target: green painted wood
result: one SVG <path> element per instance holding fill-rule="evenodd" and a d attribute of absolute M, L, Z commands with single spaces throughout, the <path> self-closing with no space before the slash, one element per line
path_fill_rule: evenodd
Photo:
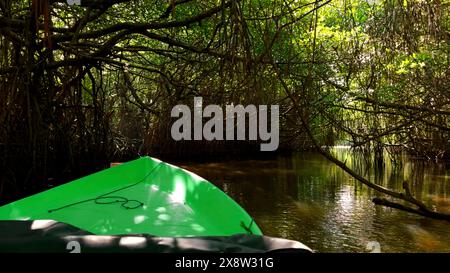
<path fill-rule="evenodd" d="M 261 231 L 244 209 L 223 192 L 212 184 L 199 176 L 175 166 L 150 157 L 140 158 L 99 172 L 15 202 L 0 207 L 0 220 L 53 220 L 63 222 L 99 235 L 110 235 L 143 233 L 159 236 L 169 236 L 173 237 L 188 236 L 224 236 L 243 233 L 248 233 L 248 226 L 253 234 L 262 235 Z"/>

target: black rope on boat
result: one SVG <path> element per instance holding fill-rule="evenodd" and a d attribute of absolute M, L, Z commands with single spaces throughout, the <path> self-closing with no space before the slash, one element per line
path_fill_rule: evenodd
<path fill-rule="evenodd" d="M 251 219 L 251 221 L 249 225 L 247 227 L 243 221 L 240 222 L 240 226 L 248 233 L 246 234 L 253 235 L 253 233 L 251 229 L 252 226 L 254 222 L 254 219 Z"/>
<path fill-rule="evenodd" d="M 132 184 L 115 190 L 101 195 L 95 198 L 92 198 L 73 203 L 54 209 L 47 210 L 49 214 L 50 213 L 63 209 L 84 203 L 92 201 L 99 205 L 116 204 L 120 203 L 121 207 L 128 209 L 136 209 L 140 207 L 143 207 L 143 203 L 137 200 L 133 199 L 129 199 L 125 197 L 121 196 L 106 196 L 112 194 L 125 189 L 130 188 L 137 185 L 141 183 L 155 171 L 162 163 L 161 161 L 148 172 L 142 179 L 137 182 Z"/>

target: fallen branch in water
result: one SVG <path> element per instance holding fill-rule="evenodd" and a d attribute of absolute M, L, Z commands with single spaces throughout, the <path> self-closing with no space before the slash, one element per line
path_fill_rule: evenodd
<path fill-rule="evenodd" d="M 415 209 L 412 208 L 401 204 L 390 201 L 384 198 L 373 198 L 373 202 L 377 205 L 393 208 L 407 212 L 431 218 L 443 220 L 450 221 L 450 215 L 432 211 L 427 210 Z"/>
<path fill-rule="evenodd" d="M 351 169 L 346 164 L 335 157 L 330 153 L 321 147 L 318 143 L 311 131 L 308 124 L 303 116 L 297 100 L 295 98 L 291 93 L 288 86 L 282 77 L 280 72 L 275 62 L 271 63 L 281 84 L 286 94 L 292 102 L 299 118 L 306 133 L 319 153 L 339 167 L 358 181 L 367 186 L 379 192 L 394 198 L 402 200 L 412 205 L 417 206 L 417 208 L 415 208 L 396 203 L 383 198 L 374 198 L 373 201 L 375 204 L 398 209 L 407 212 L 416 214 L 435 219 L 449 221 L 450 223 L 450 214 L 435 211 L 429 208 L 419 200 L 412 196 L 408 183 L 404 181 L 403 185 L 404 193 L 398 192 L 384 187 L 371 182 Z"/>

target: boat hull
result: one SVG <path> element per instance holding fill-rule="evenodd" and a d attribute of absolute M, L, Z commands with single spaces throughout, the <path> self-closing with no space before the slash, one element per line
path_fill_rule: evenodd
<path fill-rule="evenodd" d="M 244 209 L 218 188 L 204 179 L 188 171 L 172 165 L 150 157 L 142 157 L 137 159 L 102 171 L 15 202 L 11 203 L 0 208 L 0 220 L 53 220 L 69 224 L 97 235 L 138 234 L 148 234 L 156 236 L 176 237 L 197 236 L 227 236 L 237 234 L 249 234 L 262 235 L 261 230 Z"/>

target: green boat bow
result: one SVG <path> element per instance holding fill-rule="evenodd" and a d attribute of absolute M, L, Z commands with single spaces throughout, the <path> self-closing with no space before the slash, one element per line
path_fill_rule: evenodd
<path fill-rule="evenodd" d="M 262 235 L 261 230 L 249 215 L 236 202 L 214 185 L 195 174 L 183 169 L 150 157 L 143 157 L 99 172 L 15 202 L 0 207 L 0 220 L 53 220 L 66 223 L 97 235 L 142 234 L 171 237 L 208 236 L 227 236 L 237 234 L 247 234 Z"/>

